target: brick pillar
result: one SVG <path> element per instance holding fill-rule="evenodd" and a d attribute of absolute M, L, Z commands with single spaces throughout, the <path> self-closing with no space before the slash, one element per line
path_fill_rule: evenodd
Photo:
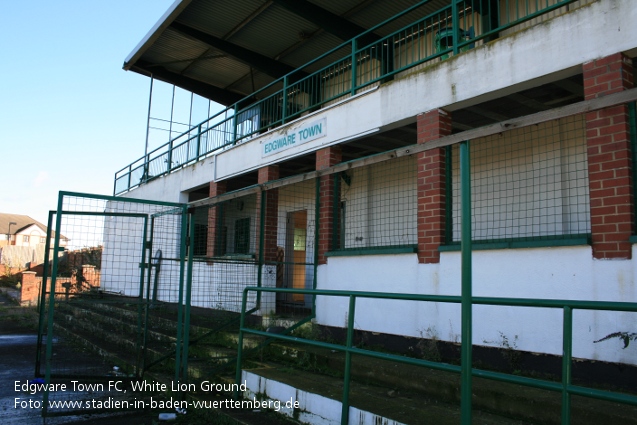
<path fill-rule="evenodd" d="M 91 265 L 82 265 L 82 276 L 85 282 L 93 288 L 100 287 L 101 275 L 100 271 L 97 270 L 95 266 Z"/>
<path fill-rule="evenodd" d="M 598 259 L 631 259 L 631 246 L 629 239 L 634 230 L 634 207 L 632 185 L 632 172 L 628 109 L 627 105 L 621 105 L 586 113 L 586 131 L 589 179 L 591 224 L 593 256 Z M 634 87 L 631 60 L 620 53 L 583 64 L 584 90 L 586 100 L 593 99 Z"/>
<path fill-rule="evenodd" d="M 327 260 L 325 253 L 333 249 L 332 245 L 332 241 L 334 226 L 337 225 L 337 220 L 334 216 L 334 201 L 339 198 L 335 192 L 335 186 L 334 182 L 338 175 L 334 174 L 320 177 L 319 196 L 319 219 L 318 264 L 326 264 Z M 321 170 L 336 165 L 342 161 L 342 150 L 340 146 L 330 146 L 316 152 L 316 170 Z"/>
<path fill-rule="evenodd" d="M 436 148 L 418 154 L 417 161 L 417 188 L 418 204 L 417 215 L 418 237 L 418 255 L 419 263 L 439 263 L 440 259 L 439 246 L 445 242 L 446 194 L 446 175 L 445 166 L 446 152 L 445 148 Z M 417 144 L 423 144 L 451 134 L 452 124 L 450 115 L 445 111 L 438 109 L 417 115 Z"/>
<path fill-rule="evenodd" d="M 219 232 L 219 225 L 218 220 L 221 214 L 220 211 L 221 206 L 213 206 L 208 211 L 208 223 L 206 247 L 206 251 L 207 257 L 213 257 L 218 254 L 220 249 L 219 245 L 220 241 L 216 240 L 220 237 Z M 227 187 L 226 181 L 222 181 L 220 182 L 210 182 L 209 187 L 209 197 L 213 198 L 219 195 L 226 193 Z"/>
<path fill-rule="evenodd" d="M 278 218 L 278 189 L 273 189 L 257 194 L 257 224 L 256 229 L 257 257 L 259 254 L 260 245 L 261 219 L 261 197 L 265 195 L 265 200 L 266 204 L 264 214 L 265 214 L 264 223 L 264 262 L 277 262 L 277 256 Z M 278 165 L 265 166 L 258 170 L 258 183 L 262 184 L 279 178 L 279 169 Z"/>
<path fill-rule="evenodd" d="M 35 272 L 27 271 L 22 272 L 21 284 L 20 305 L 36 305 L 40 286 L 42 279 L 38 279 Z"/>

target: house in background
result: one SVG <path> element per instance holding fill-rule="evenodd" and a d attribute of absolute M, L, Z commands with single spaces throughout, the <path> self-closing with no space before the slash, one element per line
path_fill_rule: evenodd
<path fill-rule="evenodd" d="M 29 247 L 36 248 L 37 246 L 46 244 L 47 227 L 38 221 L 26 215 L 13 214 L 7 213 L 0 213 L 0 247 L 9 245 L 14 246 Z M 60 246 L 66 246 L 69 240 L 65 237 L 61 235 Z M 51 243 L 54 242 L 52 237 Z"/>

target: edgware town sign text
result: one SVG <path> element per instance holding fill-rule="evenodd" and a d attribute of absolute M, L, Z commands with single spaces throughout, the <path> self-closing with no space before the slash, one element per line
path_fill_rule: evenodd
<path fill-rule="evenodd" d="M 286 130 L 283 134 L 279 133 L 261 142 L 262 147 L 261 151 L 262 157 L 265 157 L 319 138 L 326 136 L 326 117 L 293 129 Z"/>

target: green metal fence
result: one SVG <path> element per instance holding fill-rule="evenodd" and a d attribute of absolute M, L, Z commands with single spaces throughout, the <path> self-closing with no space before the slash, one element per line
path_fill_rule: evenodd
<path fill-rule="evenodd" d="M 329 51 L 287 75 L 271 83 L 237 103 L 187 131 L 115 173 L 114 193 L 119 194 L 157 177 L 197 161 L 214 152 L 248 140 L 297 118 L 306 113 L 359 93 L 418 66 L 424 66 L 460 53 L 515 29 L 527 22 L 544 18 L 563 11 L 577 0 L 515 0 L 503 1 L 481 0 L 464 0 L 438 1 L 424 0 Z"/>
<path fill-rule="evenodd" d="M 91 405 L 109 400 L 132 400 L 133 395 L 124 393 L 107 384 L 115 379 L 123 381 L 142 378 L 150 368 L 156 373 L 165 373 L 176 380 L 180 379 L 183 346 L 188 337 L 188 328 L 184 324 L 184 304 L 186 300 L 184 289 L 187 218 L 186 205 L 65 192 L 60 192 L 57 211 L 50 214 L 48 241 L 54 240 L 53 246 L 47 246 L 40 306 L 39 336 L 36 364 L 36 376 L 43 377 L 48 387 L 43 396 L 42 416 L 52 416 L 89 413 L 94 410 L 103 413 L 103 408 L 91 409 Z M 49 391 L 48 383 L 64 383 L 71 391 Z M 64 405 L 64 401 L 76 403 Z"/>
<path fill-rule="evenodd" d="M 472 141 L 471 159 L 472 165 L 471 179 L 472 191 L 472 240 L 481 246 L 495 248 L 531 246 L 548 241 L 564 244 L 586 244 L 590 237 L 590 217 L 588 167 L 584 116 L 577 115 L 478 139 Z M 450 224 L 450 230 L 446 235 L 446 244 L 452 246 L 460 242 L 460 207 L 461 203 L 459 159 L 459 145 L 448 148 L 451 152 L 451 161 L 448 165 L 447 204 L 447 220 Z"/>
<path fill-rule="evenodd" d="M 572 381 L 573 345 L 573 312 L 577 310 L 587 310 L 637 312 L 637 304 L 628 302 L 605 302 L 561 300 L 500 298 L 470 297 L 470 303 L 462 308 L 463 321 L 468 320 L 467 328 L 463 327 L 463 340 L 475 321 L 467 317 L 469 308 L 479 305 L 557 309 L 562 311 L 562 370 L 560 382 L 514 375 L 474 368 L 471 363 L 471 342 L 462 344 L 462 365 L 456 365 L 419 359 L 357 347 L 353 344 L 355 327 L 357 302 L 361 299 L 374 299 L 463 304 L 466 300 L 466 294 L 459 296 L 439 296 L 433 295 L 325 290 L 300 290 L 277 288 L 245 288 L 243 296 L 244 312 L 249 293 L 301 293 L 318 297 L 334 297 L 347 298 L 349 302 L 347 312 L 347 338 L 345 344 L 330 343 L 301 337 L 282 334 L 274 334 L 249 327 L 245 321 L 246 315 L 242 315 L 239 338 L 236 383 L 241 384 L 241 367 L 243 352 L 243 339 L 245 335 L 257 335 L 265 338 L 318 347 L 346 353 L 343 382 L 341 424 L 349 423 L 349 395 L 352 354 L 460 374 L 463 397 L 461 401 L 462 425 L 472 424 L 472 377 L 477 377 L 561 393 L 561 424 L 571 424 L 570 400 L 573 395 L 637 406 L 637 396 L 628 394 L 574 385 Z"/>
<path fill-rule="evenodd" d="M 334 213 L 336 224 L 333 229 L 333 243 L 331 255 L 346 254 L 353 251 L 370 250 L 389 247 L 402 247 L 414 253 L 418 241 L 416 220 L 417 212 L 417 193 L 416 156 L 408 156 L 396 160 L 354 169 L 347 172 L 339 173 L 335 180 L 334 205 L 338 206 L 338 211 Z"/>

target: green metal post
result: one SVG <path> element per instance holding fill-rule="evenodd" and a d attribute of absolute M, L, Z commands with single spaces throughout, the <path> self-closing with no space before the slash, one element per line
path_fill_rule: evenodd
<path fill-rule="evenodd" d="M 198 127 L 197 138 L 197 145 L 196 150 L 197 148 L 197 153 L 196 155 L 197 161 L 200 159 L 201 153 L 200 154 L 201 148 L 201 139 L 202 131 L 202 127 L 201 123 Z"/>
<path fill-rule="evenodd" d="M 357 60 L 356 62 L 357 47 L 358 43 L 356 38 L 352 39 L 351 54 L 351 96 L 354 96 L 356 94 L 357 80 Z"/>
<path fill-rule="evenodd" d="M 243 291 L 240 322 L 240 326 L 238 338 L 237 357 L 236 370 L 235 381 L 237 385 L 233 393 L 234 400 L 239 400 L 239 394 L 238 389 L 241 382 L 242 363 L 243 347 L 243 343 L 245 320 L 247 301 L 247 290 Z"/>
<path fill-rule="evenodd" d="M 52 233 L 52 222 L 55 211 L 49 211 L 47 226 L 47 237 L 45 245 L 44 261 L 44 265 L 42 279 L 42 284 L 40 287 L 40 291 L 38 303 L 38 331 L 36 349 L 35 376 L 40 376 L 41 354 L 41 349 L 44 323 L 44 319 L 46 299 L 46 284 L 48 276 L 48 270 L 50 259 L 50 244 Z"/>
<path fill-rule="evenodd" d="M 233 126 L 233 134 L 232 145 L 235 145 L 237 140 L 237 132 L 238 124 L 237 120 L 239 109 L 239 103 L 235 103 L 234 107 Z"/>
<path fill-rule="evenodd" d="M 570 425 L 570 408 L 571 400 L 568 388 L 571 384 L 572 344 L 572 308 L 566 305 L 563 310 L 563 345 L 562 368 L 562 406 L 561 425 Z"/>
<path fill-rule="evenodd" d="M 353 345 L 353 333 L 355 314 L 355 305 L 356 299 L 354 295 L 350 295 L 349 298 L 348 324 L 346 345 L 347 349 L 345 356 L 345 368 L 344 372 L 342 405 L 341 420 L 341 425 L 347 425 L 349 417 L 349 395 L 351 368 L 351 349 Z"/>
<path fill-rule="evenodd" d="M 183 334 L 182 330 L 183 326 L 183 296 L 185 257 L 186 251 L 187 229 L 188 223 L 187 210 L 187 206 L 184 206 L 182 212 L 180 243 L 180 267 L 179 282 L 178 305 L 177 331 L 176 340 L 175 378 L 176 383 L 180 380 L 181 364 L 181 356 L 183 348 Z"/>
<path fill-rule="evenodd" d="M 267 191 L 263 190 L 261 191 L 260 208 L 260 220 L 259 245 L 258 268 L 257 287 L 262 287 L 262 277 L 264 261 L 265 229 L 265 219 L 267 203 L 266 204 Z M 256 299 L 256 303 L 255 308 L 258 309 L 260 308 L 261 292 L 257 290 Z"/>
<path fill-rule="evenodd" d="M 445 149 L 445 222 L 445 244 L 451 244 L 453 240 L 453 191 L 452 168 L 452 154 L 453 150 L 452 146 L 446 146 Z"/>
<path fill-rule="evenodd" d="M 59 258 L 57 255 L 59 248 L 62 220 L 63 203 L 64 195 L 59 193 L 56 217 L 54 248 L 55 255 L 53 261 L 51 276 L 51 281 L 49 293 L 50 295 L 49 300 L 47 329 L 46 356 L 45 361 L 46 365 L 45 378 L 46 390 L 43 395 L 43 401 L 41 413 L 42 417 L 46 417 L 48 404 L 49 392 L 48 390 L 51 379 L 51 365 L 53 354 L 52 350 L 53 340 L 53 327 L 55 300 L 55 292 L 56 278 L 58 271 Z"/>
<path fill-rule="evenodd" d="M 170 140 L 168 144 L 167 166 L 167 172 L 170 172 L 172 169 L 172 164 L 173 144 L 174 140 Z"/>
<path fill-rule="evenodd" d="M 282 120 L 282 124 L 285 124 L 287 115 L 287 109 L 288 101 L 287 97 L 288 83 L 288 77 L 286 74 L 283 78 L 282 103 L 282 115 L 281 113 Z"/>
<path fill-rule="evenodd" d="M 144 172 L 144 182 L 147 182 L 150 178 L 150 154 L 148 154 L 145 159 Z"/>
<path fill-rule="evenodd" d="M 453 33 L 452 37 L 453 43 L 453 52 L 454 56 L 458 54 L 459 50 L 458 46 L 459 36 L 459 27 L 460 21 L 458 11 L 458 0 L 452 0 L 451 11 L 452 9 L 452 25 Z"/>
<path fill-rule="evenodd" d="M 470 425 L 472 421 L 472 264 L 471 257 L 472 253 L 471 238 L 471 178 L 469 141 L 460 142 L 460 166 L 461 188 L 461 273 L 462 277 L 461 292 L 461 333 L 462 337 L 461 358 L 461 417 L 463 425 Z"/>
<path fill-rule="evenodd" d="M 340 239 L 339 235 L 340 227 L 340 197 L 341 177 L 340 173 L 336 173 L 332 175 L 334 180 L 333 183 L 333 192 L 332 219 L 332 234 L 330 250 L 335 250 L 341 248 L 345 248 L 340 246 Z"/>
<path fill-rule="evenodd" d="M 317 282 L 318 260 L 319 237 L 320 205 L 320 177 L 315 178 L 315 218 L 314 225 L 315 229 L 314 254 L 314 266 L 313 285 L 312 289 L 315 290 L 317 289 Z M 312 317 L 316 317 L 316 294 L 312 294 Z"/>
<path fill-rule="evenodd" d="M 635 200 L 637 200 L 637 102 L 633 102 L 628 104 L 629 118 L 629 133 L 632 153 L 633 185 L 633 195 Z M 637 225 L 637 214 L 635 218 Z"/>
<path fill-rule="evenodd" d="M 151 293 L 150 293 L 152 269 L 152 239 L 154 232 L 154 217 L 150 218 L 150 239 L 147 240 L 146 228 L 148 219 L 144 219 L 144 229 L 143 244 L 144 244 L 141 264 L 142 268 L 142 281 L 144 270 L 148 269 L 146 288 L 145 303 L 144 300 L 143 282 L 141 283 L 138 308 L 138 333 L 137 348 L 138 358 L 137 360 L 138 370 L 144 372 L 146 365 L 146 361 L 148 334 L 148 327 L 150 311 L 149 311 L 151 303 L 157 300 L 155 296 L 151 302 Z M 148 249 L 148 263 L 145 259 L 145 254 Z M 144 315 L 143 326 L 143 332 L 142 329 L 142 314 Z M 156 295 L 154 288 L 153 295 Z"/>
<path fill-rule="evenodd" d="M 182 374 L 188 380 L 188 366 L 189 344 L 190 315 L 191 305 L 191 296 L 194 255 L 194 248 L 195 230 L 194 221 L 195 219 L 194 214 L 190 214 L 190 233 L 188 239 L 189 242 L 188 247 L 188 257 L 186 281 L 185 308 L 184 314 L 183 341 L 183 351 Z"/>

